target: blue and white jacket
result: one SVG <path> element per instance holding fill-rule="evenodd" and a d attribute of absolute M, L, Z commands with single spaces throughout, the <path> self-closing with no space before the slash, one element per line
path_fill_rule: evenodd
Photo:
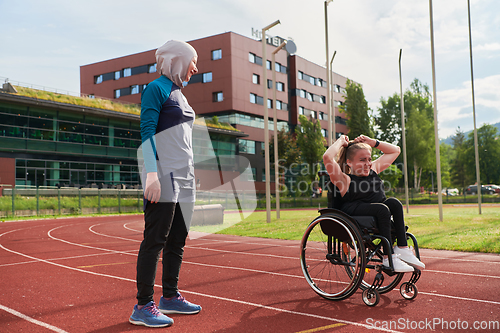
<path fill-rule="evenodd" d="M 167 77 L 163 75 L 149 84 L 142 93 L 141 102 L 141 121 L 142 153 L 144 161 L 141 174 L 141 180 L 144 188 L 146 183 L 146 176 L 148 172 L 157 172 L 161 185 L 161 202 L 195 202 L 195 194 L 194 161 L 193 159 L 192 135 L 195 112 L 188 103 L 180 88 Z"/>

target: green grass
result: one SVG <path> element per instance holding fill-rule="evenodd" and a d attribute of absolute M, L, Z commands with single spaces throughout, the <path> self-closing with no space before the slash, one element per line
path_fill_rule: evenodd
<path fill-rule="evenodd" d="M 411 233 L 415 235 L 421 248 L 480 252 L 500 253 L 500 208 L 483 206 L 482 212 L 479 216 L 477 207 L 443 206 L 444 222 L 439 222 L 438 206 L 426 208 L 420 208 L 410 207 L 410 214 L 406 215 L 405 219 Z M 300 240 L 306 227 L 318 214 L 316 210 L 295 210 L 291 211 L 281 211 L 281 219 L 276 221 L 275 212 L 272 212 L 272 219 L 270 223 L 266 223 L 266 212 L 255 212 L 241 222 L 235 223 L 238 218 L 238 214 L 224 214 L 228 219 L 223 226 L 219 226 L 217 233 L 243 236 L 282 239 Z M 214 232 L 209 230 L 204 230 L 193 227 L 197 231 Z"/>
<path fill-rule="evenodd" d="M 45 100 L 53 101 L 63 103 L 83 106 L 109 110 L 120 112 L 140 115 L 140 107 L 136 104 L 129 104 L 114 102 L 110 100 L 97 98 L 79 97 L 57 93 L 50 92 L 18 86 L 15 87 L 19 95 Z"/>
<path fill-rule="evenodd" d="M 15 210 L 35 210 L 37 209 L 35 197 L 15 196 Z M 61 209 L 71 209 L 75 211 L 79 210 L 79 197 L 75 196 L 61 196 Z M 52 197 L 39 197 L 39 209 L 58 209 L 59 207 L 58 196 Z M 82 196 L 82 208 L 97 208 L 99 205 L 99 200 L 97 196 Z M 100 207 L 118 207 L 118 196 L 101 196 L 100 203 Z M 12 208 L 12 196 L 2 196 L 0 199 L 0 211 L 6 211 L 11 212 Z M 127 206 L 138 206 L 138 202 L 137 197 L 122 197 L 120 200 L 120 205 L 124 207 Z M 142 208 L 142 200 L 139 205 Z"/>

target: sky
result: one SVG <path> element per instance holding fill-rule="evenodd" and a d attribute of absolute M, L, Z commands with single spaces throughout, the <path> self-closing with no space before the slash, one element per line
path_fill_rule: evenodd
<path fill-rule="evenodd" d="M 189 41 L 230 31 L 252 38 L 252 29 L 260 29 L 279 19 L 281 23 L 270 30 L 267 34 L 293 40 L 297 47 L 297 55 L 322 66 L 326 65 L 324 0 L 181 0 L 120 0 L 71 0 L 0 0 L 0 80 L 54 89 L 63 92 L 80 93 L 80 66 L 157 48 L 170 39 Z M 433 89 L 430 31 L 429 0 L 335 0 L 328 5 L 329 42 L 330 58 L 336 50 L 333 68 L 335 72 L 362 84 L 368 105 L 376 114 L 381 98 L 386 99 L 399 91 L 399 50 L 403 49 L 402 58 L 403 89 L 407 89 L 415 77 Z M 473 117 L 469 45 L 467 0 L 434 0 L 433 5 L 437 102 L 439 137 L 444 138 L 454 134 L 458 126 L 465 132 L 473 129 Z M 500 0 L 471 0 L 471 18 L 476 115 L 477 126 L 500 122 Z"/>

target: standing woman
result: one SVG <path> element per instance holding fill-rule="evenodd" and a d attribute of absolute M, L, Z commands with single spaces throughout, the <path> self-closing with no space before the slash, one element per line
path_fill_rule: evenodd
<path fill-rule="evenodd" d="M 412 272 L 415 268 L 424 269 L 425 265 L 415 256 L 407 244 L 402 204 L 397 198 L 386 198 L 382 181 L 378 175 L 392 164 L 401 152 L 399 147 L 386 142 L 382 142 L 362 135 L 351 141 L 343 134 L 334 144 L 330 146 L 323 156 L 323 160 L 332 182 L 337 188 L 342 200 L 341 210 L 350 215 L 374 216 L 377 220 L 377 225 L 381 236 L 387 238 L 392 248 L 393 240 L 391 236 L 391 215 L 394 221 L 394 227 L 396 232 L 397 244 L 389 253 L 384 253 L 383 266 L 389 266 L 388 255 L 392 255 L 393 263 L 395 272 Z M 372 148 L 377 148 L 384 154 L 372 162 L 371 158 Z"/>
<path fill-rule="evenodd" d="M 184 42 L 171 40 L 156 50 L 157 69 L 162 76 L 148 84 L 141 96 L 141 132 L 144 163 L 142 167 L 141 180 L 144 187 L 144 218 L 145 222 L 144 237 L 140 247 L 137 262 L 137 303 L 129 320 L 132 324 L 153 327 L 163 327 L 173 325 L 173 320 L 164 314 L 174 313 L 187 314 L 195 314 L 201 311 L 201 307 L 185 300 L 178 291 L 178 282 L 185 242 L 188 233 L 195 202 L 195 185 L 192 143 L 192 129 L 195 118 L 195 114 L 181 91 L 193 74 L 197 73 L 197 53 L 192 46 Z M 158 307 L 153 299 L 156 272 L 159 256 L 163 250 L 162 296 Z"/>

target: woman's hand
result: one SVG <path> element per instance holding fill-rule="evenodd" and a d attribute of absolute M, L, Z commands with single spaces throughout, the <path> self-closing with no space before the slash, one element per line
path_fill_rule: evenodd
<path fill-rule="evenodd" d="M 354 139 L 354 142 L 359 143 L 365 143 L 372 147 L 374 147 L 376 144 L 376 140 L 364 135 L 361 135 Z"/>
<path fill-rule="evenodd" d="M 151 173 L 147 173 L 145 190 L 144 193 L 144 197 L 149 201 L 153 203 L 157 203 L 159 201 L 161 194 L 161 187 L 157 174 L 157 172 L 149 172 Z"/>
<path fill-rule="evenodd" d="M 347 135 L 341 135 L 337 140 L 338 143 L 339 141 L 340 146 L 343 147 L 347 147 L 349 143 L 349 139 Z"/>

